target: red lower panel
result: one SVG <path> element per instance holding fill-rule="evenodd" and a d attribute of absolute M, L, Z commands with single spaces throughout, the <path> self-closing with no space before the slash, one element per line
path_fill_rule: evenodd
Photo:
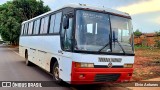
<path fill-rule="evenodd" d="M 118 82 L 129 81 L 132 76 L 133 70 L 133 68 L 77 68 L 76 69 L 75 64 L 73 61 L 72 66 L 71 80 L 71 84 L 92 84 L 105 83 L 109 83 L 109 81 L 105 82 L 107 81 L 95 81 L 97 80 L 96 77 L 98 75 L 102 76 L 104 75 L 113 75 L 111 76 L 114 80 L 113 76 L 114 78 L 117 74 L 119 75 L 117 79 L 115 80 L 114 81 L 114 82 Z M 98 80 L 104 79 L 104 77 L 100 77 Z M 107 78 L 109 76 L 105 77 Z M 108 78 L 109 80 L 111 79 L 109 78 Z"/>

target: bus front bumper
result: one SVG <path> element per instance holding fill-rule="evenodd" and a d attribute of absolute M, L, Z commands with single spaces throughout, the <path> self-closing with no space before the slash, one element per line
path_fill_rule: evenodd
<path fill-rule="evenodd" d="M 69 83 L 74 84 L 93 84 L 108 83 L 113 83 L 126 82 L 130 81 L 131 77 L 132 77 L 133 69 L 134 68 L 78 68 L 74 67 L 74 63 L 72 63 L 72 69 L 71 78 L 71 82 Z"/>

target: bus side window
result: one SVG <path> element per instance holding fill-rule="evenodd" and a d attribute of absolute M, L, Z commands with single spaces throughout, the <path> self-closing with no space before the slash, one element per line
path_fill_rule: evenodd
<path fill-rule="evenodd" d="M 54 28 L 54 33 L 59 33 L 60 29 L 61 20 L 62 14 L 62 12 L 56 14 L 55 22 L 53 23 L 55 23 Z"/>
<path fill-rule="evenodd" d="M 23 23 L 21 30 L 21 35 L 23 35 L 24 31 L 24 25 Z"/>
<path fill-rule="evenodd" d="M 28 23 L 26 23 L 25 26 L 24 31 L 24 35 L 27 35 L 28 33 Z"/>
<path fill-rule="evenodd" d="M 69 18 L 69 28 L 65 30 L 63 27 L 63 24 L 62 26 L 62 30 L 61 34 L 62 38 L 62 46 L 64 50 L 71 50 L 72 42 L 71 44 L 72 36 L 72 26 L 73 18 Z M 65 19 L 65 16 L 64 17 Z"/>
<path fill-rule="evenodd" d="M 36 20 L 34 23 L 34 27 L 33 34 L 36 35 L 39 33 L 40 21 L 40 19 Z"/>
<path fill-rule="evenodd" d="M 37 24 L 37 20 L 34 21 L 33 33 L 34 34 L 36 34 L 36 30 Z"/>
<path fill-rule="evenodd" d="M 55 17 L 55 15 L 51 15 L 50 24 L 49 33 L 51 33 L 49 34 L 54 33 L 55 20 L 56 15 Z"/>
<path fill-rule="evenodd" d="M 42 17 L 41 24 L 40 34 L 47 34 L 48 29 L 49 17 L 50 16 L 47 16 L 43 18 Z"/>
<path fill-rule="evenodd" d="M 44 26 L 43 34 L 46 34 L 48 31 L 49 20 L 49 16 L 46 16 L 44 20 L 45 21 Z"/>
<path fill-rule="evenodd" d="M 30 22 L 29 25 L 28 34 L 31 35 L 33 30 L 33 22 Z"/>
<path fill-rule="evenodd" d="M 24 24 L 23 36 L 24 34 L 25 36 L 26 28 L 26 24 Z"/>
<path fill-rule="evenodd" d="M 42 17 L 41 22 L 40 34 L 43 34 L 44 27 L 45 19 L 43 18 Z"/>

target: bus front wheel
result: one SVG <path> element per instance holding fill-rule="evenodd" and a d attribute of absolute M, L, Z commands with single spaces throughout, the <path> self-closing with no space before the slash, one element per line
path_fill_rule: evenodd
<path fill-rule="evenodd" d="M 56 82 L 56 83 L 60 84 L 62 82 L 60 78 L 59 77 L 59 65 L 57 61 L 56 61 L 53 66 L 52 75 L 53 73 L 53 78 Z"/>

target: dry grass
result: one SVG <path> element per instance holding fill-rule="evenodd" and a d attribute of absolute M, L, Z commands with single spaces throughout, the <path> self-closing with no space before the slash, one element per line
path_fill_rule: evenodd
<path fill-rule="evenodd" d="M 134 69 L 133 78 L 131 79 L 135 80 L 139 80 L 137 81 L 142 80 L 151 79 L 153 78 L 160 77 L 160 49 L 136 49 L 135 62 Z"/>

